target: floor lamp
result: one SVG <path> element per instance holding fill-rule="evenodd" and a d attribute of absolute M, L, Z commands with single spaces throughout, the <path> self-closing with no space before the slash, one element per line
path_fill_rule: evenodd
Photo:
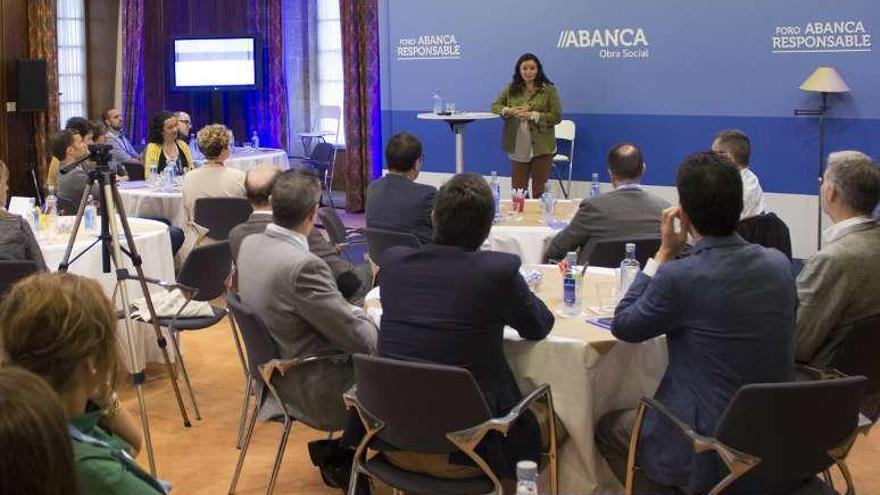
<path fill-rule="evenodd" d="M 796 109 L 793 113 L 797 116 L 818 116 L 819 133 L 818 146 L 818 173 L 817 178 L 820 189 L 818 194 L 817 233 L 817 252 L 821 247 L 821 233 L 822 229 L 821 222 L 822 217 L 821 196 L 821 183 L 824 171 L 825 152 L 824 148 L 825 134 L 824 122 L 826 113 L 830 107 L 827 102 L 828 93 L 846 93 L 851 90 L 840 74 L 832 67 L 818 67 L 813 72 L 798 88 L 804 92 L 821 93 L 821 105 L 816 109 Z"/>

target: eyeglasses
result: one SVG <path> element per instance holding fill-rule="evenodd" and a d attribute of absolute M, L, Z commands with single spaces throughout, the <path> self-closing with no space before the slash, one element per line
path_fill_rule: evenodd
<path fill-rule="evenodd" d="M 189 120 L 179 120 L 179 123 L 188 124 L 186 125 L 191 125 L 191 121 Z"/>

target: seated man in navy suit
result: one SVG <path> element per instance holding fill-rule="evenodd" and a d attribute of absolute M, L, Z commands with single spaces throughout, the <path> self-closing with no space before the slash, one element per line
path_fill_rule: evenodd
<path fill-rule="evenodd" d="M 484 178 L 473 174 L 459 174 L 446 183 L 437 194 L 433 214 L 435 234 L 433 244 L 417 249 L 399 246 L 388 249 L 380 260 L 382 283 L 381 295 L 383 312 L 378 341 L 379 354 L 386 357 L 437 363 L 464 367 L 471 372 L 481 389 L 492 414 L 496 417 L 506 414 L 523 397 L 503 353 L 503 330 L 505 325 L 513 327 L 524 339 L 541 340 L 549 333 L 555 318 L 542 301 L 531 292 L 519 271 L 521 262 L 517 256 L 506 253 L 479 250 L 490 230 L 494 215 L 493 195 Z M 504 438 L 493 433 L 484 440 L 478 451 L 501 478 L 515 479 L 515 465 L 518 460 L 528 459 L 539 461 L 540 437 L 537 420 L 528 412 Z M 432 463 L 423 458 L 407 459 L 387 453 L 391 462 L 401 463 L 401 467 L 439 476 L 455 477 L 468 471 L 459 469 L 465 458 L 454 455 Z M 438 469 L 416 467 L 440 464 Z"/>
<path fill-rule="evenodd" d="M 735 165 L 721 154 L 697 153 L 687 158 L 678 168 L 677 187 L 681 206 L 664 210 L 661 226 L 662 245 L 637 278 L 616 309 L 612 331 L 619 340 L 636 343 L 666 334 L 670 364 L 654 397 L 699 434 L 711 436 L 723 411 L 738 388 L 751 383 L 789 381 L 793 376 L 796 293 L 788 259 L 779 251 L 748 243 L 735 233 L 742 208 L 742 181 Z M 713 453 L 697 455 L 680 434 L 650 410 L 644 421 L 638 448 L 638 464 L 646 476 L 636 493 L 675 493 L 673 486 L 695 493 L 706 493 L 727 471 Z M 619 479 L 623 480 L 630 434 L 634 421 L 634 410 L 612 412 L 602 418 L 597 427 L 597 445 Z M 770 486 L 746 475 L 724 493 L 789 493 L 801 484 L 801 480 Z M 690 233 L 695 240 L 690 256 L 676 260 Z M 680 221 L 681 231 L 675 231 L 675 220 Z"/>
<path fill-rule="evenodd" d="M 366 227 L 414 234 L 422 244 L 430 243 L 433 232 L 431 215 L 436 189 L 432 186 L 414 182 L 418 176 L 422 165 L 422 145 L 415 136 L 405 133 L 399 133 L 391 137 L 386 147 L 385 153 L 388 170 L 387 175 L 369 185 L 366 196 Z"/>

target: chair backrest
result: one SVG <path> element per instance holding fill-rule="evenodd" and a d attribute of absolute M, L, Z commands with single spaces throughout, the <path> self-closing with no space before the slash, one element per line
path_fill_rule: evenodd
<path fill-rule="evenodd" d="M 37 271 L 37 266 L 35 262 L 30 260 L 0 260 L 0 300 L 9 288 L 19 280 L 24 278 Z"/>
<path fill-rule="evenodd" d="M 554 127 L 555 137 L 557 139 L 561 139 L 569 141 L 574 141 L 575 137 L 576 127 L 574 121 L 570 120 L 563 120 Z"/>
<path fill-rule="evenodd" d="M 845 336 L 834 353 L 831 363 L 831 367 L 849 375 L 863 375 L 868 379 L 862 411 L 867 416 L 875 422 L 880 414 L 880 373 L 880 361 L 877 357 L 877 353 L 880 348 L 880 313 L 835 330 L 831 333 L 843 333 Z"/>
<path fill-rule="evenodd" d="M 594 247 L 589 256 L 589 265 L 593 266 L 615 268 L 619 266 L 621 261 L 625 255 L 625 244 L 629 242 L 635 243 L 636 247 L 636 258 L 643 269 L 649 258 L 653 256 L 660 247 L 661 240 L 658 238 L 643 238 L 641 239 L 615 240 L 606 240 L 597 242 Z"/>
<path fill-rule="evenodd" d="M 378 435 L 379 439 L 397 448 L 425 453 L 441 454 L 456 451 L 456 447 L 446 439 L 445 434 L 476 426 L 490 419 L 491 415 L 482 393 L 470 372 L 463 368 L 440 365 L 402 361 L 358 354 L 354 356 L 354 366 L 357 386 L 357 396 L 361 405 L 387 425 Z"/>
<path fill-rule="evenodd" d="M 420 242 L 415 234 L 402 232 L 398 232 L 381 229 L 371 228 L 365 228 L 363 231 L 367 241 L 369 255 L 372 261 L 378 265 L 382 254 L 389 248 L 395 246 L 406 246 L 416 248 L 420 248 Z"/>
<path fill-rule="evenodd" d="M 318 109 L 318 117 L 316 123 L 312 131 L 324 133 L 331 133 L 334 137 L 333 143 L 335 144 L 338 139 L 342 115 L 342 111 L 341 107 L 333 105 L 320 105 Z"/>
<path fill-rule="evenodd" d="M 828 380 L 782 383 L 755 384 L 744 386 L 736 393 L 717 424 L 715 437 L 728 446 L 745 453 L 759 457 L 762 461 L 745 477 L 773 481 L 792 480 L 809 478 L 827 468 L 833 462 L 827 453 L 840 445 L 853 434 L 857 424 L 859 407 L 867 381 L 864 376 Z"/>
<path fill-rule="evenodd" d="M 792 258 L 792 253 L 790 235 L 789 229 L 783 220 L 771 212 L 769 212 L 744 219 L 738 224 L 737 231 L 741 237 L 751 243 L 758 244 L 770 248 L 774 248 L 780 251 L 790 259 Z"/>
<path fill-rule="evenodd" d="M 335 244 L 343 244 L 346 240 L 346 232 L 344 224 L 333 207 L 320 207 L 317 212 L 323 226 L 329 236 L 331 241 Z"/>
<path fill-rule="evenodd" d="M 214 197 L 196 199 L 194 210 L 194 222 L 210 230 L 206 236 L 216 240 L 228 240 L 229 231 L 236 226 L 247 221 L 253 210 L 248 200 L 244 198 Z"/>
<path fill-rule="evenodd" d="M 328 142 L 318 142 L 313 148 L 309 160 L 314 163 L 324 166 L 330 166 L 333 160 L 335 153 L 335 145 Z"/>
<path fill-rule="evenodd" d="M 128 175 L 128 179 L 132 181 L 136 181 L 145 180 L 145 169 L 143 165 L 139 163 L 135 163 L 131 162 L 126 164 L 125 168 Z"/>
<path fill-rule="evenodd" d="M 231 311 L 236 322 L 242 338 L 247 356 L 248 368 L 249 373 L 252 378 L 262 383 L 258 366 L 280 356 L 274 343 L 271 339 L 267 328 L 261 317 L 249 306 L 241 300 L 237 294 L 229 293 L 226 297 L 227 306 Z"/>
<path fill-rule="evenodd" d="M 177 276 L 177 282 L 184 285 L 198 289 L 193 299 L 199 301 L 210 301 L 222 295 L 225 290 L 225 282 L 231 272 L 232 260 L 231 251 L 228 241 L 220 241 L 197 247 L 190 252 L 184 262 Z"/>

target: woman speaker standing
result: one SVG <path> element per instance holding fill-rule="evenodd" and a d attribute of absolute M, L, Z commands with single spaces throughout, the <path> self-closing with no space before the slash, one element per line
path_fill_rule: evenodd
<path fill-rule="evenodd" d="M 545 74 L 541 62 L 534 54 L 526 53 L 517 60 L 512 80 L 501 92 L 492 105 L 492 112 L 500 115 L 504 121 L 502 147 L 511 160 L 512 188 L 517 189 L 526 189 L 531 178 L 531 198 L 538 198 L 543 194 L 545 184 L 548 180 L 552 161 L 556 148 L 554 129 L 556 124 L 560 122 L 561 106 L 556 88 Z"/>

